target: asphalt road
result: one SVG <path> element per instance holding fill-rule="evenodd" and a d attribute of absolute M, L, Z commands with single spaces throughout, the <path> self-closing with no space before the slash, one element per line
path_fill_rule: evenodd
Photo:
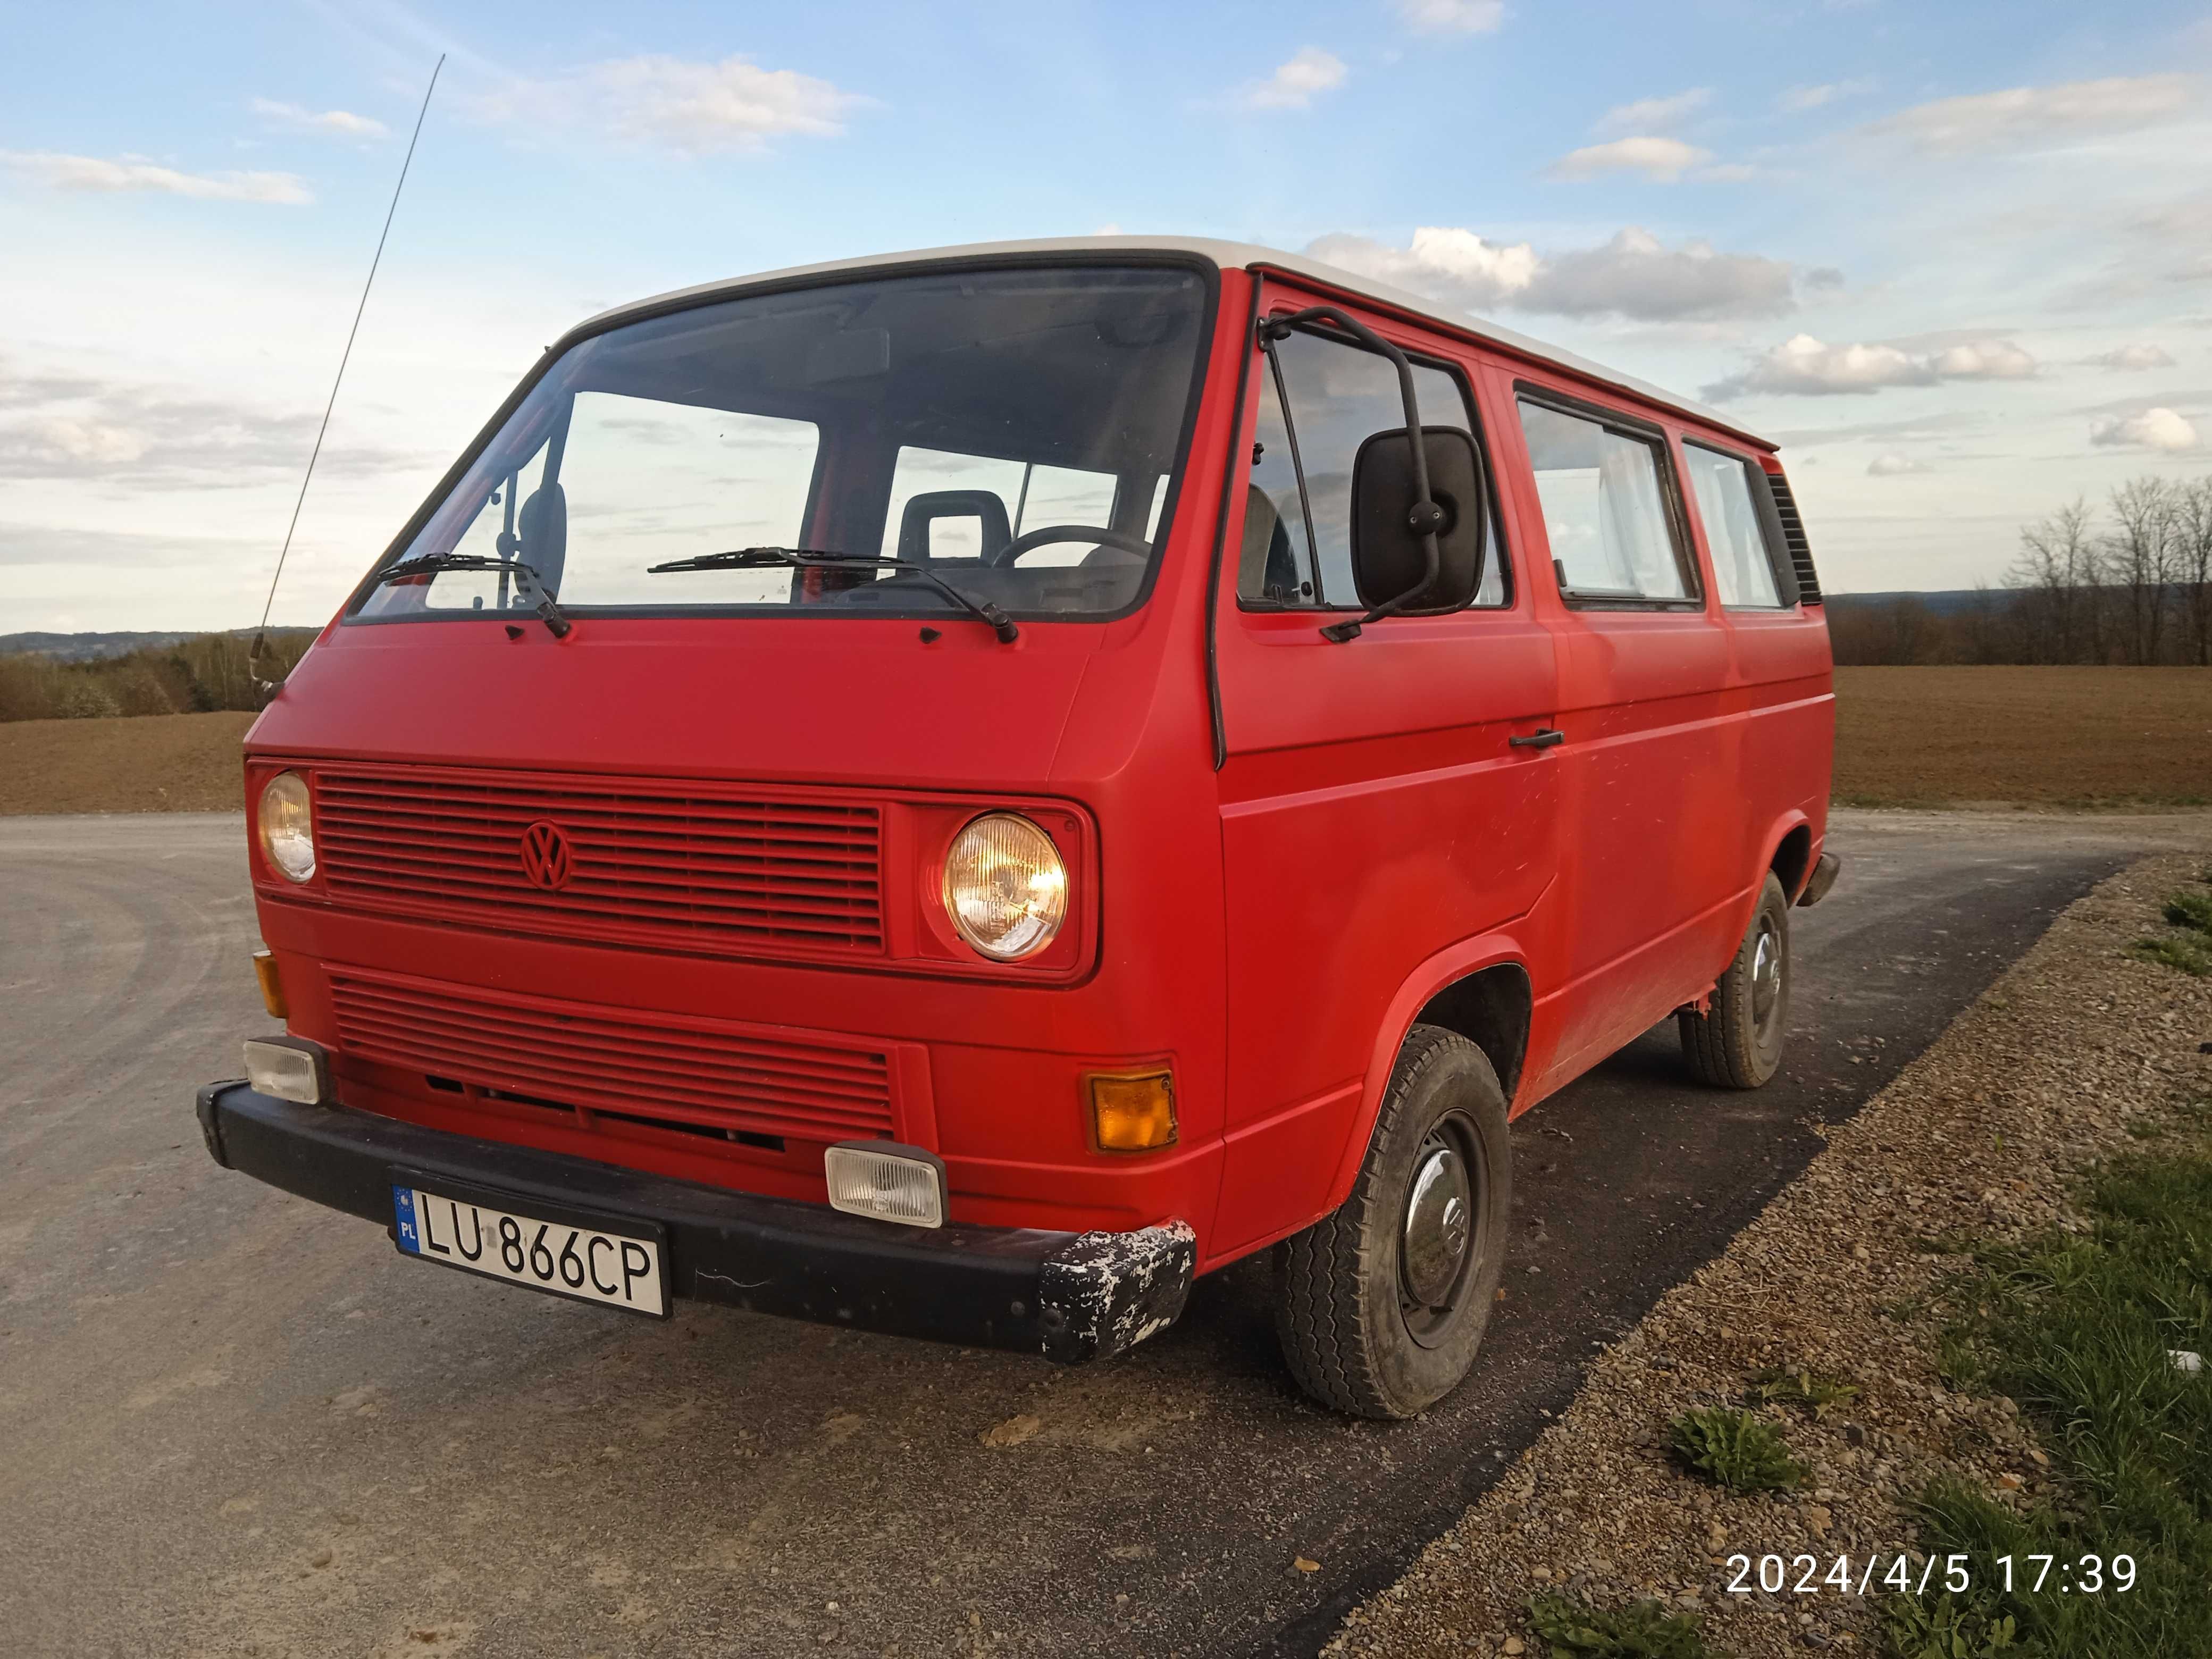
<path fill-rule="evenodd" d="M 1123 1359 L 1084 1370 L 689 1306 L 653 1325 L 403 1261 L 380 1231 L 214 1167 L 192 1121 L 194 1086 L 236 1070 L 238 1038 L 266 1029 L 246 957 L 256 942 L 239 819 L 225 817 L 0 820 L 0 1626 L 12 1653 L 229 1655 L 1238 1654 L 1314 1651 L 1350 1601 L 1388 1583 L 1571 1395 L 1586 1357 L 1715 1252 L 1817 1148 L 1808 1122 L 1846 1117 L 2036 937 L 2053 912 L 2160 836 L 2158 819 L 1837 815 L 1846 876 L 1826 906 L 1796 914 L 1797 997 L 1785 1075 L 1755 1095 L 1717 1094 L 1687 1085 L 1662 1030 L 1516 1124 L 1516 1257 L 1478 1373 L 1422 1421 L 1389 1426 L 1336 1419 L 1296 1395 L 1276 1354 L 1261 1262 L 1202 1281 L 1182 1323 Z"/>

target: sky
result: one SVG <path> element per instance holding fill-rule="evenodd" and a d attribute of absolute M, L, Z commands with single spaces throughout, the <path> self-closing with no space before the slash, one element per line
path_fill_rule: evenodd
<path fill-rule="evenodd" d="M 278 623 L 323 623 L 548 342 L 590 313 L 644 294 L 796 263 L 969 241 L 1113 232 L 1224 237 L 1314 253 L 1722 406 L 1733 421 L 1780 442 L 1831 592 L 1950 588 L 2002 579 L 2024 522 L 2138 475 L 2212 476 L 2212 8 L 2148 1 L 2124 9 L 2014 0 L 1678 0 L 1671 6 L 1549 0 L 1357 0 L 1343 4 L 722 4 L 137 3 L 0 2 L 0 631 L 250 627 L 258 618 L 423 89 L 440 53 L 447 57 L 274 608 Z"/>

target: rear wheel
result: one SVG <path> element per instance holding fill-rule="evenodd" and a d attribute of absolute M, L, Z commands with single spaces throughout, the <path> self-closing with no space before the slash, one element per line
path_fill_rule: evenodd
<path fill-rule="evenodd" d="M 1279 1254 L 1278 1325 L 1286 1362 L 1303 1389 L 1326 1406 L 1368 1419 L 1413 1417 L 1456 1386 L 1473 1364 L 1495 1297 L 1505 1246 L 1510 1164 L 1504 1097 L 1489 1060 L 1474 1043 L 1442 1028 L 1416 1025 L 1400 1052 L 1352 1195 L 1337 1212 L 1285 1243 Z"/>
<path fill-rule="evenodd" d="M 1788 896 L 1779 879 L 1769 872 L 1740 951 L 1714 988 L 1707 1013 L 1680 1012 L 1677 1022 L 1684 1054 L 1692 1073 L 1701 1081 L 1717 1087 L 1750 1089 L 1763 1085 L 1777 1073 L 1783 1051 L 1790 986 Z"/>

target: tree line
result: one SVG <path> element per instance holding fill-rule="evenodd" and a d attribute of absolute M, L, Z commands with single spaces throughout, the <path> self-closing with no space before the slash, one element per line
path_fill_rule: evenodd
<path fill-rule="evenodd" d="M 0 655 L 0 721 L 43 719 L 88 718 L 257 709 L 260 705 L 257 685 L 249 668 L 250 635 L 212 633 L 168 647 L 143 649 L 98 660 L 73 661 L 29 653 Z M 313 629 L 270 630 L 270 653 L 288 669 L 297 661 L 314 636 Z"/>
<path fill-rule="evenodd" d="M 2143 476 L 2114 489 L 2100 508 L 2081 498 L 2021 529 L 2020 551 L 1999 587 L 1978 586 L 1968 600 L 1939 609 L 1911 595 L 1871 604 L 1836 595 L 1828 605 L 1831 635 L 1838 664 L 2033 664 L 2212 665 L 2212 476 L 2190 482 Z"/>

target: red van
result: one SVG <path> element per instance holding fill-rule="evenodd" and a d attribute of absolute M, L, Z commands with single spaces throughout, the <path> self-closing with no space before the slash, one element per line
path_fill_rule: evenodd
<path fill-rule="evenodd" d="M 218 1163 L 384 1225 L 408 1255 L 657 1318 L 678 1297 L 1074 1361 L 1122 1352 L 1178 1316 L 1193 1276 L 1273 1249 L 1289 1369 L 1320 1401 L 1374 1418 L 1417 1413 L 1468 1372 L 1508 1243 L 1509 1121 L 1673 1012 L 1691 1074 L 1712 1086 L 1757 1087 L 1777 1069 L 1790 989 L 1789 909 L 1827 890 L 1832 656 L 1807 540 L 1771 446 L 1680 398 L 1335 269 L 1255 246 L 1116 238 L 959 248 L 809 268 L 687 290 L 599 316 L 551 348 L 374 566 L 252 729 L 245 757 L 264 996 L 289 1035 L 246 1043 L 247 1079 L 202 1090 L 198 1115 Z"/>

